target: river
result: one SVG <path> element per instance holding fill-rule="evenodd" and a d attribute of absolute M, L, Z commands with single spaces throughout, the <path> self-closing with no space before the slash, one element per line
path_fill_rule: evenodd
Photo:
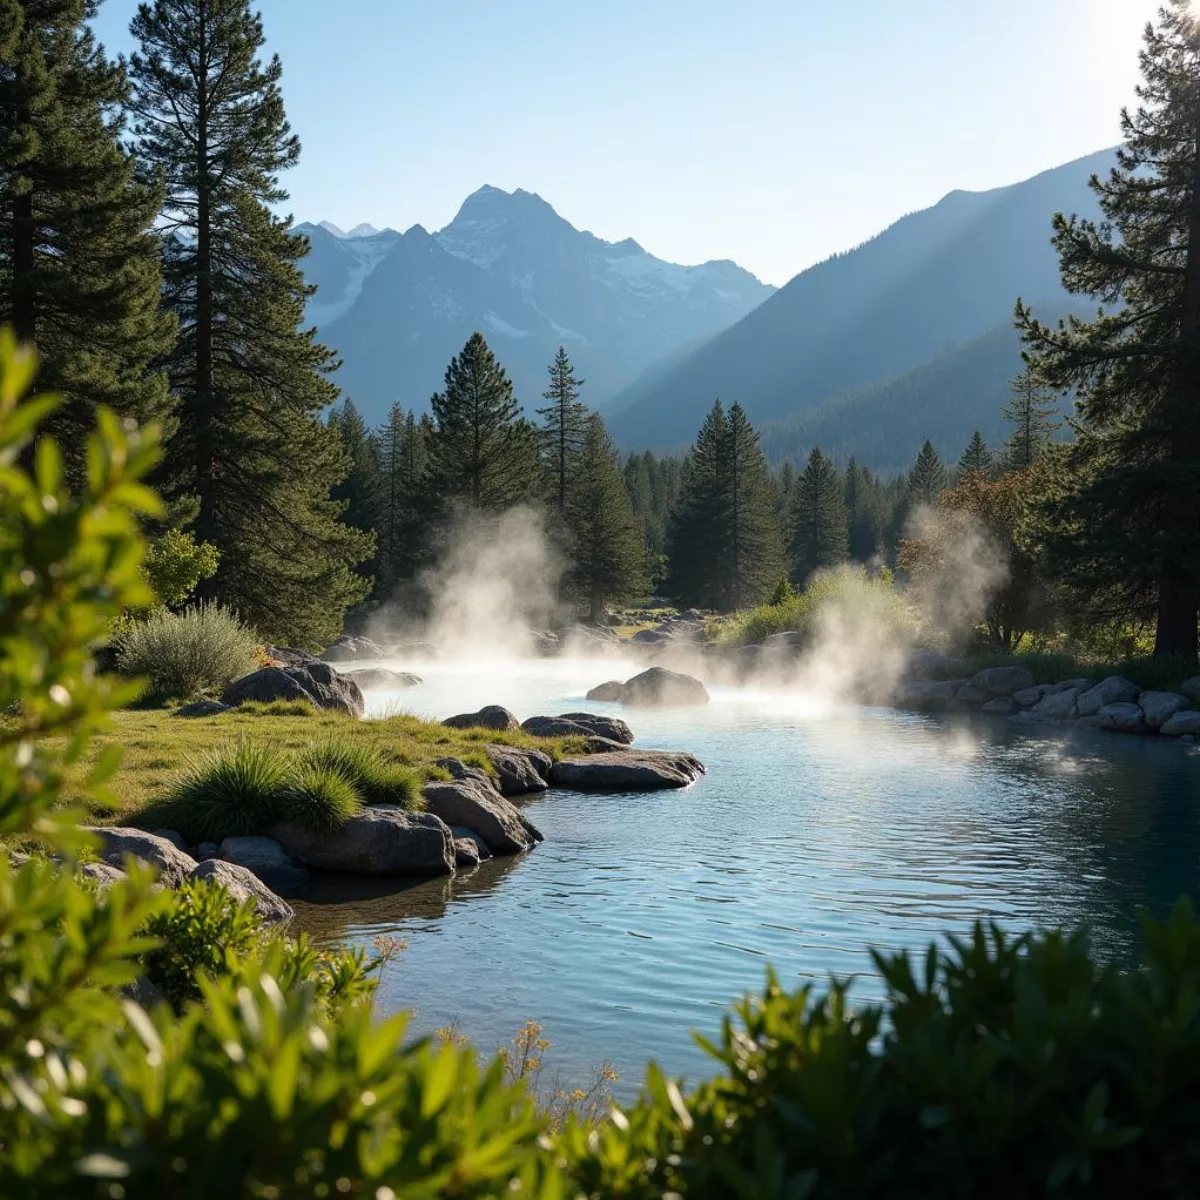
<path fill-rule="evenodd" d="M 608 660 L 535 660 L 492 664 L 384 664 L 418 671 L 426 682 L 404 693 L 368 695 L 369 716 L 399 710 L 437 718 L 499 702 L 523 718 L 580 709 L 621 715 L 631 723 L 640 746 L 688 750 L 707 764 L 708 775 L 688 790 L 601 796 L 551 791 L 522 806 L 546 837 L 536 850 L 445 879 L 408 885 L 326 882 L 298 906 L 298 925 L 323 941 L 369 941 L 379 933 L 406 938 L 409 948 L 385 969 L 377 1004 L 383 1012 L 411 1009 L 419 1032 L 452 1025 L 489 1052 L 531 1017 L 545 1026 L 553 1069 L 573 1080 L 608 1058 L 629 1084 L 652 1057 L 674 1074 L 694 1078 L 708 1067 L 689 1031 L 714 1036 L 729 1001 L 761 986 L 769 962 L 788 986 L 833 974 L 857 976 L 854 994 L 870 999 L 880 992 L 865 948 L 916 948 L 985 917 L 1010 930 L 1087 922 L 1102 954 L 1126 962 L 1136 956 L 1138 907 L 1161 913 L 1200 881 L 1200 748 L 1096 733 L 1069 740 L 1014 733 L 1002 719 L 948 720 L 881 709 L 830 709 L 796 693 L 713 688 L 711 704 L 701 709 L 631 710 L 583 700 L 588 687 L 638 669 Z"/>

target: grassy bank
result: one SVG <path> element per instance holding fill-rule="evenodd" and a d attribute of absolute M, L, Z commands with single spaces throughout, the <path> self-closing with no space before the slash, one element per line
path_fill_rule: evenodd
<path fill-rule="evenodd" d="M 536 738 L 521 731 L 500 734 L 490 730 L 458 730 L 407 715 L 363 722 L 291 702 L 268 705 L 246 705 L 230 713 L 201 718 L 182 718 L 165 709 L 130 709 L 113 714 L 111 728 L 93 739 L 86 757 L 70 775 L 64 798 L 83 807 L 89 820 L 100 823 L 125 821 L 161 798 L 191 759 L 243 739 L 266 742 L 284 751 L 298 753 L 333 736 L 376 747 L 389 762 L 418 769 L 427 780 L 445 776 L 435 764 L 439 758 L 453 757 L 490 771 L 485 749 L 490 742 L 543 750 L 556 759 L 585 750 L 583 738 Z M 109 785 L 111 804 L 84 799 L 79 783 L 106 748 L 116 743 L 123 749 L 122 765 Z"/>

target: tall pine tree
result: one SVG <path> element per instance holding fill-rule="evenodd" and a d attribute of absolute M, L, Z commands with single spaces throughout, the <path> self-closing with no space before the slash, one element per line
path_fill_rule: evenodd
<path fill-rule="evenodd" d="M 1058 214 L 1053 222 L 1063 281 L 1069 291 L 1098 298 L 1107 306 L 1094 318 L 1044 326 L 1021 304 L 1016 317 L 1038 378 L 1056 389 L 1074 389 L 1077 399 L 1076 442 L 1054 457 L 1055 483 L 1043 513 L 1047 565 L 1063 580 L 1088 593 L 1109 589 L 1123 591 L 1130 604 L 1146 604 L 1156 618 L 1155 657 L 1196 663 L 1200 601 L 1200 315 L 1200 24 L 1182 0 L 1174 0 L 1145 35 L 1137 111 L 1122 113 L 1123 144 L 1108 178 L 1091 180 L 1105 219 L 1100 223 Z"/>
<path fill-rule="evenodd" d="M 280 87 L 280 60 L 261 61 L 264 33 L 247 0 L 156 0 L 140 6 L 131 29 L 140 46 L 130 61 L 136 134 L 141 158 L 165 180 L 164 269 L 166 302 L 180 322 L 180 339 L 169 361 L 170 383 L 179 400 L 179 428 L 168 447 L 170 486 L 195 500 L 195 535 L 220 550 L 220 568 L 205 590 L 234 607 L 266 637 L 309 645 L 324 645 L 339 633 L 345 608 L 364 597 L 369 584 L 352 569 L 371 554 L 372 537 L 339 521 L 342 505 L 329 494 L 346 474 L 346 463 L 336 437 L 319 418 L 338 393 L 328 376 L 337 362 L 303 325 L 309 289 L 298 268 L 309 244 L 272 210 L 286 198 L 278 174 L 296 163 L 300 148 L 286 121 Z"/>
<path fill-rule="evenodd" d="M 1006 444 L 1003 462 L 1005 469 L 1013 471 L 1028 469 L 1052 442 L 1054 433 L 1059 427 L 1057 395 L 1055 391 L 1042 385 L 1031 367 L 1027 366 L 1010 384 L 1011 394 L 1009 401 L 1002 409 L 1002 414 L 1013 426 L 1013 431 Z"/>
<path fill-rule="evenodd" d="M 853 456 L 847 464 L 844 480 L 844 491 L 848 525 L 848 546 L 850 557 L 856 561 L 867 563 L 883 552 L 885 521 L 879 484 L 869 470 L 859 466 Z"/>
<path fill-rule="evenodd" d="M 351 527 L 376 536 L 376 555 L 357 566 L 359 574 L 373 581 L 378 571 L 378 535 L 382 514 L 382 489 L 380 444 L 377 438 L 369 429 L 356 405 L 347 397 L 340 407 L 330 412 L 329 425 L 336 433 L 348 467 L 346 476 L 332 491 L 333 498 L 345 505 L 342 520 Z"/>
<path fill-rule="evenodd" d="M 725 441 L 726 505 L 726 534 L 724 540 L 727 578 L 722 607 L 738 609 L 758 603 L 777 582 L 783 569 L 784 559 L 775 488 L 758 437 L 739 402 L 734 402 L 728 412 Z"/>
<path fill-rule="evenodd" d="M 430 507 L 425 482 L 428 443 L 433 424 L 427 416 L 418 419 L 411 410 L 406 411 L 397 403 L 392 406 L 387 421 L 379 433 L 380 473 L 378 538 L 379 581 L 384 590 L 390 591 L 400 583 L 412 579 L 424 561 L 428 547 L 427 527 Z"/>
<path fill-rule="evenodd" d="M 979 430 L 975 430 L 964 452 L 959 461 L 957 469 L 960 476 L 973 472 L 991 473 L 995 464 L 994 458 Z"/>
<path fill-rule="evenodd" d="M 139 420 L 166 417 L 169 407 L 167 377 L 157 366 L 173 344 L 174 320 L 162 309 L 159 243 L 153 229 L 161 198 L 157 186 L 135 179 L 135 164 L 122 145 L 128 85 L 123 68 L 107 60 L 87 24 L 98 8 L 94 0 L 7 0 L 0 8 L 0 324 L 10 324 L 21 339 L 36 344 L 41 356 L 40 385 L 63 394 L 65 402 L 43 427 L 62 444 L 74 474 L 80 472 L 85 434 L 94 427 L 94 407 L 101 404 Z"/>
<path fill-rule="evenodd" d="M 849 555 L 848 516 L 842 482 L 833 463 L 815 446 L 802 473 L 798 475 L 792 489 L 792 580 L 802 586 L 816 571 L 845 562 Z"/>
<path fill-rule="evenodd" d="M 615 450 L 598 413 L 588 417 L 584 441 L 576 462 L 567 513 L 571 539 L 571 565 L 568 580 L 593 623 L 601 621 L 606 603 L 628 601 L 643 591 L 646 583 L 643 534 L 633 511 Z"/>
<path fill-rule="evenodd" d="M 429 488 L 443 506 L 459 503 L 478 510 L 503 510 L 535 496 L 538 489 L 538 459 L 535 431 L 522 417 L 508 377 L 479 332 L 474 333 L 446 370 L 443 391 L 431 399 L 434 428 L 429 444 Z"/>
<path fill-rule="evenodd" d="M 910 508 L 935 504 L 940 493 L 949 485 L 945 468 L 930 441 L 926 439 L 907 478 L 907 501 Z"/>
<path fill-rule="evenodd" d="M 549 370 L 549 385 L 543 396 L 548 405 L 537 410 L 543 421 L 539 434 L 542 457 L 551 482 L 558 512 L 563 516 L 567 512 L 569 484 L 572 464 L 582 451 L 590 432 L 588 408 L 578 400 L 583 381 L 576 378 L 564 347 L 560 346 Z"/>

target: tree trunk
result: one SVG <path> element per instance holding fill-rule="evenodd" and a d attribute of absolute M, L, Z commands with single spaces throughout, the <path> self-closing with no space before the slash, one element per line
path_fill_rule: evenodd
<path fill-rule="evenodd" d="M 1154 658 L 1160 661 L 1180 661 L 1190 667 L 1198 662 L 1198 619 L 1200 615 L 1200 591 L 1192 580 L 1183 575 L 1166 572 L 1160 577 Z"/>

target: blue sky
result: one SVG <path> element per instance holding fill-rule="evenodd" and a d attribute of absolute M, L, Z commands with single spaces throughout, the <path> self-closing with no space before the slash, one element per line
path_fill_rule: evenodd
<path fill-rule="evenodd" d="M 286 179 L 297 219 L 437 229 L 451 220 L 462 198 L 483 183 L 538 192 L 572 223 L 614 241 L 631 235 L 654 254 L 682 263 L 729 257 L 779 285 L 815 261 L 861 242 L 906 212 L 929 206 L 953 188 L 980 190 L 1010 183 L 1117 142 L 1119 108 L 1132 99 L 1141 27 L 1159 5 L 1154 0 L 556 0 L 259 0 L 270 48 L 282 56 L 288 114 L 305 147 L 302 162 Z M 97 25 L 108 49 L 125 51 L 135 0 L 104 0 Z"/>

